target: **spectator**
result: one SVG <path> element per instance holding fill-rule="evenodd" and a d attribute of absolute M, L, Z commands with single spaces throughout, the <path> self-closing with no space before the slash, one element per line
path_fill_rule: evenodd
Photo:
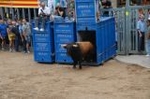
<path fill-rule="evenodd" d="M 145 36 L 146 28 L 146 24 L 144 20 L 144 16 L 142 13 L 139 17 L 139 19 L 137 23 L 137 29 L 138 33 L 139 37 L 138 35 L 139 39 L 139 43 L 138 41 L 139 46 L 139 50 L 138 48 L 139 52 L 144 51 L 145 45 Z"/>
<path fill-rule="evenodd" d="M 147 22 L 148 30 L 146 34 L 146 56 L 150 56 L 150 19 L 149 17 Z"/>
<path fill-rule="evenodd" d="M 25 39 L 24 42 L 24 52 L 26 53 L 30 53 L 30 49 L 31 37 L 31 28 L 30 23 L 25 20 L 27 19 L 24 19 L 22 20 L 23 24 L 22 28 L 23 32 L 23 35 Z"/>
<path fill-rule="evenodd" d="M 18 20 L 18 25 L 20 36 L 22 43 L 24 41 L 23 34 L 22 25 L 23 27 L 22 20 Z"/>
<path fill-rule="evenodd" d="M 20 36 L 19 29 L 19 28 L 16 21 L 14 21 L 12 22 L 13 26 L 11 31 L 13 31 L 11 32 L 15 34 L 15 45 L 14 48 L 15 46 L 15 51 L 18 52 L 19 52 Z"/>
<path fill-rule="evenodd" d="M 64 10 L 60 5 L 59 3 L 58 3 L 55 9 L 54 15 L 51 16 L 51 18 L 52 22 L 55 18 L 64 18 L 65 20 L 66 14 Z"/>
<path fill-rule="evenodd" d="M 14 49 L 14 46 L 15 34 L 12 32 L 13 24 L 15 24 L 15 21 L 10 21 L 12 20 L 8 19 L 7 24 L 7 30 L 9 42 L 9 50 L 11 53 Z"/>
<path fill-rule="evenodd" d="M 148 9 L 148 19 L 150 19 L 150 9 Z"/>
<path fill-rule="evenodd" d="M 75 19 L 75 7 L 74 0 L 70 0 L 68 3 L 67 8 L 68 17 L 71 18 Z"/>
<path fill-rule="evenodd" d="M 50 15 L 50 9 L 46 6 L 44 2 L 41 2 L 40 6 L 38 10 L 38 16 L 35 20 L 35 28 L 33 29 L 38 30 L 39 30 L 38 25 L 39 20 L 43 21 L 41 23 L 41 27 L 40 31 L 44 31 L 45 25 L 45 21 L 48 20 L 48 19 Z"/>
<path fill-rule="evenodd" d="M 67 5 L 67 1 L 65 0 L 60 0 L 60 5 L 64 10 L 66 13 Z"/>
<path fill-rule="evenodd" d="M 112 8 L 112 4 L 111 1 L 107 0 L 102 0 L 102 5 L 104 9 L 108 9 Z M 104 11 L 103 14 L 105 16 L 109 16 L 109 11 Z"/>
<path fill-rule="evenodd" d="M 6 50 L 4 48 L 6 47 L 4 47 L 7 34 L 7 25 L 5 24 L 3 19 L 0 19 L 0 39 L 2 40 L 1 47 L 2 45 L 2 50 Z"/>
<path fill-rule="evenodd" d="M 55 1 L 53 0 L 48 0 L 48 6 L 50 10 L 50 13 L 53 14 L 54 12 Z"/>

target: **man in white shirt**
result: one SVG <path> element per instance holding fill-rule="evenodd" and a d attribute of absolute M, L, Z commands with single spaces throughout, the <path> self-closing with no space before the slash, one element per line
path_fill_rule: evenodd
<path fill-rule="evenodd" d="M 35 28 L 33 29 L 38 30 L 39 30 L 38 25 L 39 20 L 41 20 L 41 27 L 40 31 L 44 31 L 45 23 L 45 21 L 49 18 L 50 14 L 50 9 L 46 6 L 45 5 L 44 1 L 43 3 L 42 1 L 38 10 L 38 16 L 35 20 Z"/>

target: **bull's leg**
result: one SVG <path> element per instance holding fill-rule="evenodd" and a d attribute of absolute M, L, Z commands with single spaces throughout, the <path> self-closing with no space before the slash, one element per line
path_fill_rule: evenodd
<path fill-rule="evenodd" d="M 79 69 L 82 69 L 81 61 L 79 61 Z"/>
<path fill-rule="evenodd" d="M 74 61 L 73 66 L 74 70 L 76 68 L 77 62 L 78 61 Z"/>

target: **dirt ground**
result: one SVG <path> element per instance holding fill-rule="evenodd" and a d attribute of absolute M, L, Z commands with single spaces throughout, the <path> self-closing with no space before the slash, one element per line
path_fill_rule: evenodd
<path fill-rule="evenodd" d="M 150 69 L 146 69 L 142 67 L 136 65 L 124 64 L 119 62 L 115 60 L 111 60 L 107 62 L 102 66 L 96 67 L 88 66 L 84 66 L 82 70 L 76 69 L 72 69 L 72 65 L 52 64 L 41 64 L 33 61 L 33 55 L 31 54 L 16 53 L 4 52 L 0 51 L 0 99 L 150 99 Z"/>

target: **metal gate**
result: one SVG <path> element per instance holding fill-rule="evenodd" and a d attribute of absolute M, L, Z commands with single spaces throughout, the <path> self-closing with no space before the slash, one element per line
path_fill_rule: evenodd
<path fill-rule="evenodd" d="M 148 9 L 150 9 L 150 6 L 128 6 L 130 7 L 111 9 L 107 10 L 101 9 L 101 13 L 102 15 L 104 11 L 109 11 L 109 16 L 111 16 L 115 17 L 116 23 L 116 37 L 118 49 L 117 50 L 118 54 L 136 54 L 140 53 L 138 51 L 138 37 L 137 28 L 136 30 L 137 25 L 136 25 L 138 20 L 139 12 L 139 10 L 143 9 L 141 10 L 143 11 L 145 18 L 145 22 L 148 18 Z"/>
<path fill-rule="evenodd" d="M 20 19 L 24 18 L 28 19 L 29 22 L 35 18 L 38 14 L 36 13 L 38 13 L 38 9 L 36 8 L 10 8 L 0 7 L 0 16 L 4 19 L 8 18 L 13 19 Z"/>

